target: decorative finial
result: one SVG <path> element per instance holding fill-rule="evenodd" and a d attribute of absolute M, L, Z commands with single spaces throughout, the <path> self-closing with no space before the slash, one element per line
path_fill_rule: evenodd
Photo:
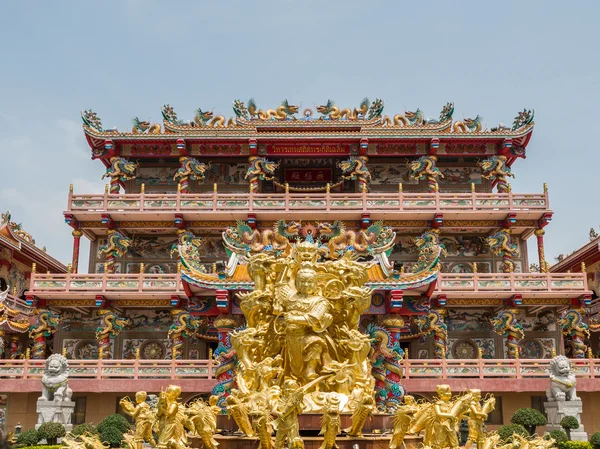
<path fill-rule="evenodd" d="M 582 273 L 586 273 L 586 266 L 585 262 L 581 262 L 581 271 Z"/>
<path fill-rule="evenodd" d="M 551 349 L 551 358 L 557 357 L 556 356 L 556 350 L 553 346 Z"/>
<path fill-rule="evenodd" d="M 594 358 L 593 357 L 593 353 L 591 347 L 588 347 L 587 350 L 587 357 L 590 359 Z"/>
<path fill-rule="evenodd" d="M 69 193 L 73 193 L 74 186 L 72 185 L 74 184 L 70 184 L 69 187 Z"/>
<path fill-rule="evenodd" d="M 478 348 L 478 359 L 482 359 L 483 357 L 483 352 L 481 348 Z"/>
<path fill-rule="evenodd" d="M 285 185 L 285 193 L 288 194 L 289 194 L 289 183 L 286 182 Z"/>
<path fill-rule="evenodd" d="M 140 263 L 139 269 L 139 273 L 142 273 L 143 274 L 145 270 L 145 265 L 144 263 Z"/>
<path fill-rule="evenodd" d="M 12 292 L 13 296 L 17 296 L 17 287 L 15 286 L 13 286 Z"/>
<path fill-rule="evenodd" d="M 515 356 L 515 359 L 519 359 L 520 357 L 520 348 L 518 347 L 516 347 L 514 352 Z"/>
<path fill-rule="evenodd" d="M 400 274 L 403 275 L 404 275 L 405 271 L 405 265 L 403 264 L 400 269 Z"/>
<path fill-rule="evenodd" d="M 172 347 L 172 359 L 175 360 L 177 359 L 177 349 L 176 347 Z"/>
<path fill-rule="evenodd" d="M 32 273 L 36 273 L 36 269 L 37 267 L 36 263 L 33 263 L 32 266 Z"/>
<path fill-rule="evenodd" d="M 140 348 L 138 348 L 140 347 L 136 348 L 135 353 L 135 357 L 138 361 L 140 358 Z"/>
<path fill-rule="evenodd" d="M 145 193 L 145 183 L 142 183 L 140 188 L 140 192 L 143 193 Z"/>
<path fill-rule="evenodd" d="M 66 347 L 63 347 L 62 352 L 62 356 L 66 358 L 67 354 L 67 350 Z"/>
<path fill-rule="evenodd" d="M 181 262 L 178 262 L 177 267 L 177 273 L 180 274 L 182 269 L 182 265 Z"/>
<path fill-rule="evenodd" d="M 218 189 L 218 187 L 217 183 L 214 183 L 213 186 L 213 192 L 216 193 L 217 193 Z"/>
<path fill-rule="evenodd" d="M 509 182 L 507 185 L 507 189 L 508 193 L 512 193 L 512 186 Z"/>
<path fill-rule="evenodd" d="M 214 263 L 212 265 L 212 270 L 213 274 L 217 274 L 217 265 L 218 264 Z"/>
<path fill-rule="evenodd" d="M 213 359 L 213 349 L 210 347 L 209 346 L 208 353 L 208 359 L 211 360 Z"/>
<path fill-rule="evenodd" d="M 474 262 L 472 263 L 473 273 L 477 273 L 477 262 Z"/>
<path fill-rule="evenodd" d="M 108 271 L 108 264 L 106 261 L 103 266 L 104 273 L 106 274 Z"/>
<path fill-rule="evenodd" d="M 330 192 L 330 187 L 331 189 L 330 183 L 327 183 L 326 188 L 326 193 L 329 194 Z"/>
<path fill-rule="evenodd" d="M 99 360 L 102 360 L 104 357 L 104 350 L 101 346 L 98 350 L 98 356 Z"/>
<path fill-rule="evenodd" d="M 178 193 L 180 193 L 182 189 L 181 183 L 178 183 L 177 188 Z"/>
<path fill-rule="evenodd" d="M 406 348 L 404 354 L 405 359 L 408 360 L 409 358 L 409 350 L 410 349 Z"/>
<path fill-rule="evenodd" d="M 31 357 L 31 349 L 29 348 L 27 348 L 25 354 L 25 359 L 30 359 Z"/>
<path fill-rule="evenodd" d="M 72 265 L 70 262 L 67 266 L 67 273 L 72 273 Z"/>
<path fill-rule="evenodd" d="M 398 192 L 401 193 L 403 192 L 403 185 L 404 184 L 400 183 L 398 185 Z"/>
<path fill-rule="evenodd" d="M 107 184 L 105 184 L 105 193 L 108 193 L 109 191 L 109 185 Z"/>
<path fill-rule="evenodd" d="M 473 181 L 471 184 L 471 192 L 474 193 L 475 193 L 476 189 L 475 184 Z"/>
<path fill-rule="evenodd" d="M 548 193 L 548 185 L 545 181 L 543 184 L 543 191 L 544 193 Z"/>

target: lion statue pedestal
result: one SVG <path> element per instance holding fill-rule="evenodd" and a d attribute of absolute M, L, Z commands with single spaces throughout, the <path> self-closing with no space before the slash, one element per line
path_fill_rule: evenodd
<path fill-rule="evenodd" d="M 571 430 L 571 440 L 578 441 L 588 441 L 587 435 L 581 422 L 582 404 L 582 400 L 576 395 L 576 378 L 571 366 L 571 361 L 565 356 L 560 355 L 555 357 L 551 360 L 549 369 L 551 385 L 547 392 L 547 400 L 544 404 L 544 408 L 547 415 L 548 421 L 546 428 L 546 432 L 548 433 L 554 430 L 563 430 L 560 424 L 561 420 L 566 416 L 573 416 L 578 420 L 580 427 L 576 430 Z"/>
<path fill-rule="evenodd" d="M 38 414 L 38 421 L 35 427 L 37 430 L 44 422 L 57 422 L 63 424 L 67 432 L 72 431 L 71 416 L 75 408 L 75 402 L 71 401 L 72 391 L 68 386 L 68 362 L 66 358 L 59 354 L 52 354 L 46 361 L 45 371 L 42 377 L 42 396 L 38 398 L 36 410 Z"/>

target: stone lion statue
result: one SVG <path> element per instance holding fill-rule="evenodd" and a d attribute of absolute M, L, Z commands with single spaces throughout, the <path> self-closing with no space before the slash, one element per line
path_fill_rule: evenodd
<path fill-rule="evenodd" d="M 573 401 L 580 400 L 580 398 L 576 396 L 576 378 L 571 366 L 571 363 L 569 359 L 562 355 L 560 355 L 553 358 L 550 362 L 549 370 L 551 385 L 546 393 L 548 401 Z"/>
<path fill-rule="evenodd" d="M 68 386 L 68 378 L 69 372 L 67 359 L 63 356 L 59 354 L 53 354 L 46 359 L 45 371 L 42 377 L 42 395 L 38 400 L 47 401 L 62 402 L 71 400 L 72 391 Z"/>

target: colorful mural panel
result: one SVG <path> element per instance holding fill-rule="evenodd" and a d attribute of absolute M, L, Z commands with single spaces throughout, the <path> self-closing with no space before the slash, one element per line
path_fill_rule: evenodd
<path fill-rule="evenodd" d="M 449 309 L 447 320 L 448 331 L 460 332 L 465 331 L 476 331 L 487 332 L 492 331 L 492 327 L 490 321 L 492 317 L 492 313 L 488 311 L 469 311 L 461 309 Z"/>

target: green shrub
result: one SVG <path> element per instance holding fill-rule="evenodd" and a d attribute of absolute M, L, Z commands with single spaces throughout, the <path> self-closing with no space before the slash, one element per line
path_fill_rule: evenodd
<path fill-rule="evenodd" d="M 558 445 L 559 449 L 592 449 L 592 445 L 588 442 L 580 441 L 568 441 L 561 443 Z"/>
<path fill-rule="evenodd" d="M 84 423 L 84 424 L 77 425 L 71 432 L 74 436 L 78 436 L 83 434 L 87 432 L 93 434 L 98 435 L 99 433 L 96 427 L 92 424 L 88 423 Z"/>
<path fill-rule="evenodd" d="M 503 443 L 507 443 L 512 442 L 512 438 L 515 433 L 526 437 L 530 435 L 528 432 L 522 425 L 518 424 L 508 424 L 500 427 L 497 431 Z"/>
<path fill-rule="evenodd" d="M 121 433 L 125 433 L 130 429 L 130 425 L 126 418 L 119 414 L 113 414 L 103 419 L 97 427 L 97 431 L 101 434 L 108 428 L 114 428 L 118 429 Z"/>
<path fill-rule="evenodd" d="M 102 442 L 109 443 L 111 448 L 117 448 L 122 446 L 123 434 L 117 427 L 104 427 L 100 434 L 100 439 Z"/>
<path fill-rule="evenodd" d="M 36 445 L 41 439 L 36 429 L 30 429 L 24 432 L 23 432 L 18 436 L 17 440 L 17 444 L 29 446 Z"/>
<path fill-rule="evenodd" d="M 569 430 L 578 429 L 579 427 L 579 423 L 577 419 L 575 417 L 571 416 L 566 416 L 561 420 L 560 424 L 563 429 L 571 429 Z"/>
<path fill-rule="evenodd" d="M 556 445 L 568 441 L 568 439 L 567 435 L 564 431 L 560 430 L 553 430 L 547 435 L 545 436 L 555 440 Z"/>
<path fill-rule="evenodd" d="M 512 415 L 511 422 L 514 424 L 519 424 L 523 426 L 528 432 L 530 436 L 534 434 L 537 426 L 542 426 L 547 424 L 547 420 L 543 414 L 537 410 L 530 408 L 520 408 Z"/>
<path fill-rule="evenodd" d="M 596 449 L 600 449 L 600 432 L 595 432 L 597 433 L 592 434 L 589 441 L 593 448 Z"/>
<path fill-rule="evenodd" d="M 41 439 L 45 439 L 49 445 L 57 445 L 57 439 L 65 436 L 66 432 L 64 427 L 62 424 L 54 422 L 48 422 L 41 424 L 38 430 L 38 434 Z"/>
<path fill-rule="evenodd" d="M 30 446 L 26 449 L 60 449 L 64 446 L 58 444 L 56 445 L 38 445 Z"/>

